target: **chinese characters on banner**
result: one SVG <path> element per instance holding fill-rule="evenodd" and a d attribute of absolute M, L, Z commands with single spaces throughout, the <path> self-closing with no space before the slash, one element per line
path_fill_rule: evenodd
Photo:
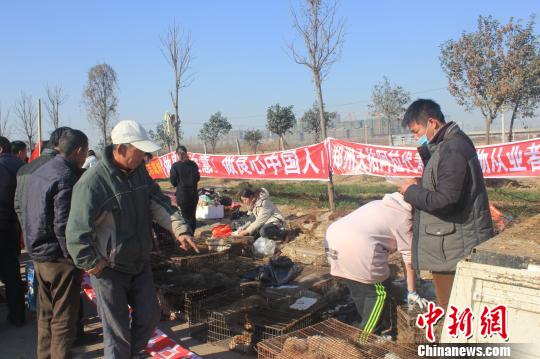
<path fill-rule="evenodd" d="M 209 155 L 197 153 L 190 153 L 190 158 L 198 165 L 201 177 L 255 179 L 261 179 L 276 180 L 280 179 L 303 180 L 328 180 L 328 162 L 323 142 L 314 145 L 283 151 L 257 155 Z M 178 160 L 175 152 L 158 157 L 162 168 L 162 177 L 153 177 L 154 178 L 168 178 L 171 165 Z"/>
<path fill-rule="evenodd" d="M 503 305 L 499 305 L 492 308 L 484 305 L 481 312 L 480 317 L 479 335 L 482 337 L 491 337 L 498 334 L 504 341 L 508 339 L 507 307 Z M 450 336 L 457 338 L 461 335 L 466 339 L 472 338 L 473 332 L 473 326 L 474 316 L 471 308 L 467 307 L 461 311 L 456 307 L 450 304 L 448 317 L 449 319 L 449 325 L 445 328 Z M 429 302 L 426 313 L 418 315 L 416 322 L 417 327 L 425 330 L 426 338 L 430 343 L 436 341 L 434 327 L 440 319 L 444 318 L 444 309 L 437 306 L 432 302 Z"/>
<path fill-rule="evenodd" d="M 329 175 L 328 171 L 329 163 L 334 175 L 364 175 L 406 177 L 418 177 L 422 175 L 423 164 L 415 148 L 367 145 L 329 138 L 324 142 L 317 144 L 284 151 L 255 155 L 209 155 L 197 153 L 190 153 L 191 159 L 197 163 L 202 177 L 280 180 L 328 180 Z M 478 156 L 485 178 L 531 177 L 540 175 L 540 139 L 529 140 L 504 144 L 477 147 Z M 147 166 L 150 175 L 155 179 L 169 178 L 170 166 L 179 159 L 174 151 L 151 161 Z"/>
<path fill-rule="evenodd" d="M 330 139 L 329 144 L 329 154 L 333 175 L 358 175 L 362 174 L 380 176 L 413 177 L 421 176 L 423 164 L 415 148 L 407 148 L 367 145 L 338 140 Z M 524 177 L 540 176 L 540 139 L 531 140 L 486 146 L 477 146 L 477 153 L 485 178 Z"/>

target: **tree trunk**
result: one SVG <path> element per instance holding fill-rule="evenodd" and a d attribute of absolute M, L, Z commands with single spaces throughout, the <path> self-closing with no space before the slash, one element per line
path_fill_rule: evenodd
<path fill-rule="evenodd" d="M 320 121 L 321 129 L 321 133 L 324 141 L 327 137 L 327 132 L 326 121 L 324 117 L 324 107 L 321 84 L 320 73 L 315 71 L 313 73 L 316 86 L 317 95 Z M 335 194 L 330 165 L 330 162 L 328 165 L 329 180 L 327 184 L 328 196 L 329 202 L 329 206 L 331 211 L 335 211 L 335 203 L 334 198 Z"/>
<path fill-rule="evenodd" d="M 175 134 L 174 141 L 175 139 L 175 148 L 178 148 L 180 142 L 179 141 L 180 121 L 178 108 L 179 94 L 179 86 L 177 83 L 176 87 L 175 98 L 175 105 L 174 103 L 175 109 L 175 127 L 174 125 L 175 132 L 174 130 Z"/>
<path fill-rule="evenodd" d="M 102 118 L 102 122 L 101 127 L 103 139 L 104 148 L 108 145 L 107 140 L 107 127 L 106 122 L 108 121 L 104 118 Z"/>
<path fill-rule="evenodd" d="M 516 101 L 516 102 L 513 109 L 512 115 L 510 120 L 508 138 L 508 142 L 512 142 L 513 140 L 513 127 L 516 116 L 517 118 L 517 113 L 519 105 L 519 102 Z"/>
<path fill-rule="evenodd" d="M 389 145 L 392 146 L 394 145 L 393 141 L 391 125 L 391 120 L 389 119 L 387 119 L 387 124 L 389 140 Z"/>
<path fill-rule="evenodd" d="M 486 144 L 489 145 L 490 143 L 490 131 L 491 123 L 492 119 L 490 117 L 486 117 L 485 119 L 485 123 L 486 129 L 485 127 Z"/>

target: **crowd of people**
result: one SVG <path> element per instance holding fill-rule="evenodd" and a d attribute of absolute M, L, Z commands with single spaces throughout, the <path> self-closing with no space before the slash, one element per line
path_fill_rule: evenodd
<path fill-rule="evenodd" d="M 63 126 L 53 131 L 40 156 L 27 164 L 27 146 L 22 142 L 0 137 L 0 274 L 6 288 L 9 322 L 17 326 L 25 324 L 24 288 L 21 279 L 19 258 L 22 239 L 34 264 L 38 286 L 38 358 L 68 358 L 80 327 L 82 270 L 88 274 L 96 295 L 99 314 L 103 324 L 104 352 L 106 358 L 135 358 L 141 355 L 160 318 L 160 309 L 155 292 L 149 258 L 152 247 L 152 223 L 156 222 L 175 236 L 181 248 L 198 251 L 192 236 L 197 225 L 195 217 L 200 176 L 197 165 L 190 160 L 185 147 L 178 146 L 179 161 L 172 166 L 170 180 L 175 189 L 178 208 L 172 206 L 169 199 L 149 175 L 144 165 L 160 147 L 152 142 L 141 125 L 133 121 L 121 121 L 112 129 L 111 136 L 112 144 L 105 148 L 100 160 L 88 147 L 88 137 L 78 130 Z M 438 104 L 430 100 L 416 100 L 406 111 L 402 124 L 416 136 L 424 170 L 422 178 L 405 182 L 398 191 L 366 204 L 330 225 L 325 235 L 325 244 L 332 275 L 344 278 L 359 315 L 359 326 L 367 333 L 383 334 L 391 329 L 391 309 L 389 254 L 399 250 L 405 264 L 409 304 L 424 308 L 428 302 L 416 292 L 417 270 L 431 270 L 438 306 L 447 307 L 457 262 L 469 254 L 474 246 L 492 237 L 493 229 L 482 172 L 473 143 L 454 122 L 447 123 Z M 241 201 L 249 208 L 250 219 L 236 234 L 284 240 L 287 236 L 287 222 L 265 189 L 245 188 L 240 194 Z"/>
<path fill-rule="evenodd" d="M 105 358 L 132 358 L 141 355 L 159 320 L 160 310 L 155 293 L 149 261 L 149 255 L 152 248 L 152 221 L 175 235 L 182 248 L 198 250 L 192 239 L 193 229 L 150 177 L 144 165 L 147 154 L 158 150 L 159 146 L 150 141 L 144 128 L 135 121 L 120 121 L 111 132 L 112 144 L 106 147 L 100 160 L 88 148 L 88 137 L 81 131 L 63 126 L 53 131 L 40 156 L 29 163 L 25 163 L 26 149 L 18 140 L 11 143 L 4 137 L 0 137 L 0 192 L 1 279 L 5 283 L 8 306 L 8 320 L 18 327 L 26 322 L 23 284 L 21 280 L 19 257 L 21 237 L 34 266 L 38 285 L 37 358 L 68 358 L 80 327 L 82 270 L 87 272 L 93 286 L 103 327 Z"/>

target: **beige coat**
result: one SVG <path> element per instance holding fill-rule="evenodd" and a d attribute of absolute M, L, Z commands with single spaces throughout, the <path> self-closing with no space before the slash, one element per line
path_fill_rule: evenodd
<path fill-rule="evenodd" d="M 276 206 L 271 201 L 269 198 L 269 192 L 263 188 L 259 196 L 250 209 L 249 214 L 255 217 L 254 221 L 246 223 L 241 229 L 246 230 L 251 234 L 253 234 L 260 230 L 265 224 L 273 224 L 285 226 L 286 222 L 283 216 Z"/>

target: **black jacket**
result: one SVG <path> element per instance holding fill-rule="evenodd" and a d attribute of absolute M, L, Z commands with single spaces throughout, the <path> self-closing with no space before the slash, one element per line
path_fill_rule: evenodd
<path fill-rule="evenodd" d="M 454 271 L 457 263 L 471 252 L 473 247 L 493 236 L 493 225 L 489 209 L 488 196 L 481 168 L 473 142 L 459 128 L 453 121 L 441 128 L 427 146 L 420 147 L 419 152 L 424 164 L 424 168 L 421 185 L 411 185 L 403 196 L 416 210 L 414 222 L 413 253 L 413 264 L 416 269 L 438 271 Z"/>
<path fill-rule="evenodd" d="M 70 212 L 72 191 L 75 184 L 81 175 L 81 170 L 61 156 L 56 156 L 27 177 L 26 182 L 25 237 L 27 249 L 32 259 L 38 261 L 49 261 L 60 258 L 68 258 L 65 233 L 68 217 Z"/>
<path fill-rule="evenodd" d="M 173 186 L 177 188 L 177 193 L 182 191 L 191 192 L 197 192 L 197 185 L 200 179 L 199 169 L 197 165 L 194 161 L 188 160 L 184 162 L 180 161 L 174 163 L 171 168 L 170 173 L 170 180 Z"/>
<path fill-rule="evenodd" d="M 31 174 L 46 163 L 56 156 L 57 152 L 53 149 L 46 148 L 42 152 L 40 156 L 29 163 L 21 167 L 17 173 L 17 188 L 15 193 L 14 204 L 15 210 L 20 223 L 24 232 L 25 226 L 25 212 L 26 192 L 25 192 L 27 176 Z"/>
<path fill-rule="evenodd" d="M 25 163 L 15 156 L 10 154 L 0 155 L 0 222 L 17 222 L 17 217 L 14 208 L 14 198 L 17 184 L 16 177 L 17 172 Z"/>

